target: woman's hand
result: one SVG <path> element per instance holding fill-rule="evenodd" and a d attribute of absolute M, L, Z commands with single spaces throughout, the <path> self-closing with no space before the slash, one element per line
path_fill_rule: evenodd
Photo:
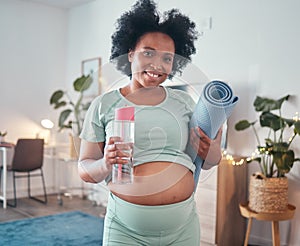
<path fill-rule="evenodd" d="M 111 137 L 107 143 L 103 142 L 94 143 L 86 141 L 82 139 L 81 142 L 80 153 L 78 163 L 78 169 L 81 179 L 87 182 L 93 183 L 97 183 L 102 181 L 111 173 L 113 164 L 126 164 L 128 161 L 120 158 L 127 155 L 122 152 L 116 149 L 115 142 L 120 141 L 120 137 Z"/>
<path fill-rule="evenodd" d="M 190 143 L 193 148 L 202 159 L 205 160 L 204 164 L 202 168 L 204 169 L 208 169 L 216 165 L 220 162 L 222 155 L 221 150 L 221 146 L 222 128 L 220 128 L 215 139 L 211 139 L 204 133 L 200 127 L 195 127 L 190 130 Z"/>
<path fill-rule="evenodd" d="M 127 154 L 119 149 L 117 147 L 115 143 L 117 142 L 121 142 L 121 138 L 119 137 L 110 137 L 108 142 L 104 149 L 104 157 L 103 157 L 107 166 L 107 168 L 111 169 L 111 165 L 116 164 L 126 164 L 128 163 L 128 159 L 124 159 L 123 157 L 128 157 L 128 154 Z"/>

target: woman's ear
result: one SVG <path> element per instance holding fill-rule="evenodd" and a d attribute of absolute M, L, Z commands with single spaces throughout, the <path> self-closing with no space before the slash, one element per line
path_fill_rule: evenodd
<path fill-rule="evenodd" d="M 131 50 L 128 52 L 128 58 L 129 62 L 132 62 L 134 52 Z"/>

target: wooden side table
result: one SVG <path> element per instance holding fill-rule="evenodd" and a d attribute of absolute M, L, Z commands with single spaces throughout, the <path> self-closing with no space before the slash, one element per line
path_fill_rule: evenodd
<path fill-rule="evenodd" d="M 296 207 L 290 204 L 289 203 L 288 208 L 286 212 L 280 213 L 258 213 L 253 211 L 249 208 L 248 203 L 244 204 L 240 203 L 239 206 L 241 214 L 245 217 L 248 218 L 248 223 L 244 244 L 244 246 L 247 246 L 251 229 L 252 223 L 252 219 L 254 218 L 258 220 L 267 221 L 272 221 L 272 236 L 273 246 L 280 246 L 279 221 L 288 220 L 293 218 L 295 211 Z"/>

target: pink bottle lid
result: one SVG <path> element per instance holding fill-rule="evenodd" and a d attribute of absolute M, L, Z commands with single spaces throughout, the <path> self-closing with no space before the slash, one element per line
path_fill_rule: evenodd
<path fill-rule="evenodd" d="M 135 109 L 134 107 L 127 106 L 129 107 L 117 108 L 115 110 L 115 120 L 121 120 L 134 121 L 134 117 Z"/>

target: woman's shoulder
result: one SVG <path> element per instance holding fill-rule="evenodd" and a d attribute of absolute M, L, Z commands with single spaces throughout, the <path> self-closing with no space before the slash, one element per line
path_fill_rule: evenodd
<path fill-rule="evenodd" d="M 117 89 L 102 94 L 95 97 L 91 103 L 90 108 L 93 109 L 97 109 L 101 111 L 107 111 L 111 106 L 113 102 L 116 102 L 120 100 L 120 94 L 119 94 Z"/>
<path fill-rule="evenodd" d="M 99 95 L 93 99 L 92 104 L 104 104 L 111 103 L 111 102 L 119 99 L 120 97 L 117 89 L 115 90 L 111 90 L 113 91 L 106 92 L 100 95 Z"/>
<path fill-rule="evenodd" d="M 193 107 L 195 106 L 195 102 L 192 97 L 189 93 L 185 91 L 180 89 L 176 89 L 168 87 L 166 87 L 167 90 L 170 97 L 176 100 L 180 101 L 185 104 L 190 105 L 188 106 Z"/>

